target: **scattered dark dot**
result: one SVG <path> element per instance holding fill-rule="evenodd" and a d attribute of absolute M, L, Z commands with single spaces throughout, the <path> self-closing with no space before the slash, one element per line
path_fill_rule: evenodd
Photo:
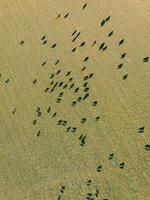
<path fill-rule="evenodd" d="M 83 100 L 84 100 L 89 97 L 89 93 L 86 93 L 84 97 L 83 96 Z"/>
<path fill-rule="evenodd" d="M 99 190 L 97 188 L 96 191 L 95 195 L 98 199 L 99 194 Z"/>
<path fill-rule="evenodd" d="M 34 120 L 33 123 L 34 126 L 37 122 L 37 120 Z"/>
<path fill-rule="evenodd" d="M 56 73 L 57 76 L 61 71 L 60 68 Z"/>
<path fill-rule="evenodd" d="M 89 57 L 90 56 L 88 56 L 84 58 L 83 62 L 84 62 L 88 61 Z"/>
<path fill-rule="evenodd" d="M 88 84 L 88 82 L 85 82 L 83 85 L 83 87 L 86 87 Z"/>
<path fill-rule="evenodd" d="M 123 63 L 122 63 L 118 65 L 117 68 L 119 69 L 123 67 Z"/>
<path fill-rule="evenodd" d="M 77 48 L 75 46 L 72 50 L 72 52 L 75 52 Z"/>
<path fill-rule="evenodd" d="M 77 93 L 79 91 L 79 87 L 75 89 L 74 92 Z"/>
<path fill-rule="evenodd" d="M 95 73 L 91 73 L 90 75 L 89 73 L 89 78 L 92 78 L 94 74 Z"/>
<path fill-rule="evenodd" d="M 16 107 L 12 112 L 12 114 L 15 114 L 16 111 Z"/>
<path fill-rule="evenodd" d="M 82 118 L 81 121 L 81 123 L 85 123 L 86 122 L 86 118 Z"/>
<path fill-rule="evenodd" d="M 89 77 L 90 76 L 85 76 L 83 79 L 83 80 L 87 80 Z"/>
<path fill-rule="evenodd" d="M 50 85 L 53 85 L 54 83 L 54 81 L 51 81 Z"/>
<path fill-rule="evenodd" d="M 61 87 L 63 84 L 63 82 L 60 82 L 58 86 L 59 87 Z"/>
<path fill-rule="evenodd" d="M 51 110 L 50 105 L 47 110 L 47 111 L 49 114 Z"/>
<path fill-rule="evenodd" d="M 108 35 L 108 37 L 111 37 L 113 35 L 114 31 L 111 31 Z"/>
<path fill-rule="evenodd" d="M 56 87 L 58 83 L 57 81 L 53 87 L 50 92 L 53 92 Z"/>
<path fill-rule="evenodd" d="M 48 78 L 54 78 L 55 74 L 50 74 L 52 75 Z"/>
<path fill-rule="evenodd" d="M 97 116 L 95 119 L 97 122 L 100 118 L 100 116 Z"/>
<path fill-rule="evenodd" d="M 71 128 L 72 127 L 67 127 L 66 133 L 67 132 L 69 132 Z"/>
<path fill-rule="evenodd" d="M 76 132 L 77 128 L 75 127 L 73 127 L 71 131 L 72 132 Z"/>
<path fill-rule="evenodd" d="M 42 43 L 45 44 L 47 43 L 47 40 L 46 40 Z"/>
<path fill-rule="evenodd" d="M 33 81 L 33 85 L 34 84 L 37 82 L 36 77 Z"/>
<path fill-rule="evenodd" d="M 68 12 L 64 17 L 65 18 L 67 18 L 69 14 Z"/>
<path fill-rule="evenodd" d="M 47 88 L 43 91 L 48 92 L 49 88 Z"/>
<path fill-rule="evenodd" d="M 64 187 L 63 184 L 60 190 L 61 193 L 63 193 L 65 189 L 65 185 Z"/>
<path fill-rule="evenodd" d="M 128 78 L 128 74 L 125 74 L 122 79 L 125 80 Z"/>
<path fill-rule="evenodd" d="M 88 92 L 89 91 L 89 87 L 86 87 L 84 90 L 84 92 Z"/>
<path fill-rule="evenodd" d="M 103 27 L 105 23 L 105 22 L 104 18 L 101 22 L 101 27 Z"/>
<path fill-rule="evenodd" d="M 109 21 L 111 17 L 112 16 L 108 16 L 105 20 L 105 21 Z"/>
<path fill-rule="evenodd" d="M 37 116 L 40 117 L 42 113 L 40 112 L 38 112 Z"/>
<path fill-rule="evenodd" d="M 51 48 L 55 48 L 57 45 L 57 43 L 54 43 L 51 47 Z"/>
<path fill-rule="evenodd" d="M 84 11 L 85 7 L 86 9 L 87 3 L 85 3 L 82 8 Z"/>
<path fill-rule="evenodd" d="M 63 89 L 67 88 L 68 85 L 66 83 L 63 87 Z"/>
<path fill-rule="evenodd" d="M 41 132 L 42 131 L 38 131 L 37 133 L 37 137 L 39 137 Z"/>
<path fill-rule="evenodd" d="M 59 62 L 59 58 L 55 63 L 56 66 Z"/>
<path fill-rule="evenodd" d="M 59 120 L 57 123 L 57 125 L 61 125 L 62 121 L 63 120 Z"/>
<path fill-rule="evenodd" d="M 120 162 L 119 168 L 122 169 L 124 168 L 125 164 L 123 161 L 121 164 Z"/>
<path fill-rule="evenodd" d="M 76 29 L 72 34 L 72 37 L 77 31 Z"/>
<path fill-rule="evenodd" d="M 144 127 L 140 127 L 138 131 L 138 133 L 143 133 L 144 131 Z"/>
<path fill-rule="evenodd" d="M 72 83 L 69 89 L 72 89 L 74 87 L 74 83 Z"/>
<path fill-rule="evenodd" d="M 93 181 L 89 180 L 88 180 L 86 184 L 86 185 L 90 186 L 88 185 L 91 185 L 91 182 Z"/>
<path fill-rule="evenodd" d="M 92 105 L 95 106 L 96 106 L 98 102 L 96 101 L 94 101 Z"/>
<path fill-rule="evenodd" d="M 122 39 L 119 41 L 119 45 L 122 45 L 124 43 L 124 39 Z"/>
<path fill-rule="evenodd" d="M 61 196 L 59 195 L 57 200 L 60 200 L 61 198 Z"/>
<path fill-rule="evenodd" d="M 80 31 L 75 37 L 76 38 L 73 38 L 72 42 L 73 42 L 78 38 L 81 33 Z"/>
<path fill-rule="evenodd" d="M 53 117 L 55 117 L 57 113 L 56 111 L 52 116 Z"/>
<path fill-rule="evenodd" d="M 146 150 L 150 150 L 150 144 L 147 144 L 144 146 Z"/>
<path fill-rule="evenodd" d="M 41 39 L 42 40 L 44 40 L 46 38 L 45 34 Z"/>
<path fill-rule="evenodd" d="M 59 97 L 62 97 L 64 93 L 62 91 L 60 94 L 59 92 Z"/>
<path fill-rule="evenodd" d="M 85 41 L 81 43 L 79 47 L 83 47 L 86 43 Z"/>
<path fill-rule="evenodd" d="M 121 55 L 121 59 L 125 58 L 126 54 L 127 53 L 124 53 Z"/>
<path fill-rule="evenodd" d="M 114 155 L 114 153 L 111 153 L 109 156 L 108 160 L 109 160 L 113 159 Z"/>
<path fill-rule="evenodd" d="M 69 76 L 71 73 L 71 71 L 68 71 L 66 75 L 67 76 Z"/>
<path fill-rule="evenodd" d="M 89 200 L 94 200 L 92 197 L 92 193 L 87 193 L 87 195 L 86 199 Z"/>
<path fill-rule="evenodd" d="M 79 103 L 82 99 L 82 97 L 78 97 L 77 100 Z"/>
<path fill-rule="evenodd" d="M 101 165 L 97 167 L 97 172 L 100 172 L 102 168 L 102 165 Z"/>
<path fill-rule="evenodd" d="M 105 42 L 104 42 L 100 45 L 99 50 L 103 49 L 103 48 L 105 44 Z"/>
<path fill-rule="evenodd" d="M 80 135 L 79 139 L 80 141 L 80 146 L 84 146 L 85 145 L 85 141 L 86 137 L 85 135 Z"/>
<path fill-rule="evenodd" d="M 24 43 L 23 39 L 20 43 L 22 46 Z"/>
<path fill-rule="evenodd" d="M 76 105 L 76 101 L 73 101 L 71 105 L 71 106 L 75 106 Z"/>
<path fill-rule="evenodd" d="M 10 80 L 11 79 L 8 79 L 4 82 L 7 84 Z"/>
<path fill-rule="evenodd" d="M 43 67 L 46 63 L 46 62 L 45 60 L 42 64 Z"/>
<path fill-rule="evenodd" d="M 91 47 L 92 47 L 96 44 L 96 40 L 92 43 Z"/>
<path fill-rule="evenodd" d="M 57 17 L 56 18 L 56 19 L 60 18 L 61 15 L 59 13 Z"/>
<path fill-rule="evenodd" d="M 101 50 L 104 51 L 109 47 L 107 45 Z"/>
<path fill-rule="evenodd" d="M 70 82 L 74 79 L 72 78 L 73 77 L 69 78 L 69 82 Z"/>
<path fill-rule="evenodd" d="M 149 56 L 148 56 L 144 58 L 143 57 L 143 62 L 148 62 L 149 60 Z"/>

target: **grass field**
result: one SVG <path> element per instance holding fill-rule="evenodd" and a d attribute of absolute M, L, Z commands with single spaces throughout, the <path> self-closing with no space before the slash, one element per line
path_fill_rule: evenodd
<path fill-rule="evenodd" d="M 150 200 L 150 195 L 150 65 L 150 2 L 146 0 L 90 0 L 0 0 L 0 200 L 82 200 L 86 199 L 93 200 Z"/>

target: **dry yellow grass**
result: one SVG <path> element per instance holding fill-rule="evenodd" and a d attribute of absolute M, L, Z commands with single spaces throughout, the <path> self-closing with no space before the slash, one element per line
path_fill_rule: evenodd
<path fill-rule="evenodd" d="M 57 200 L 60 194 L 62 200 L 85 200 L 88 193 L 92 193 L 93 199 L 124 200 L 150 200 L 150 152 L 144 148 L 145 144 L 150 144 L 150 92 L 149 88 L 150 82 L 150 62 L 143 62 L 143 58 L 150 56 L 150 2 L 146 0 L 111 0 L 86 0 L 0 0 L 0 117 L 0 200 Z M 93 73 L 93 77 L 88 80 L 90 96 L 85 100 L 78 102 L 75 106 L 71 106 L 71 102 L 84 95 L 83 88 L 83 77 Z M 63 80 L 63 87 L 66 82 L 69 86 L 74 83 L 74 88 L 81 87 L 75 94 L 73 89 L 64 88 L 56 86 L 53 92 L 43 92 L 47 88 L 53 88 L 50 84 L 52 80 L 59 83 Z M 85 145 L 81 147 L 79 139 L 80 135 L 86 135 Z M 99 47 L 104 41 L 108 47 L 104 52 L 99 51 Z M 60 103 L 55 102 L 60 92 L 65 92 Z M 77 127 L 77 132 L 66 132 L 66 127 Z M 66 126 L 57 125 L 59 119 L 68 121 Z M 111 17 L 101 28 L 101 21 L 109 16 Z M 144 133 L 137 132 L 140 127 L 145 127 Z M 38 106 L 42 116 L 37 116 L 36 110 Z M 71 42 L 78 32 L 81 33 L 75 41 Z M 119 166 L 123 161 L 126 165 L 121 170 Z M 123 63 L 123 67 L 117 70 L 117 65 Z M 119 41 L 124 38 L 124 44 L 118 45 Z M 114 153 L 113 159 L 109 160 L 109 154 Z M 99 197 L 94 196 L 97 188 L 99 192 Z M 60 73 L 52 78 L 48 77 L 57 72 Z M 89 180 L 92 180 L 90 187 L 85 183 Z M 86 123 L 81 123 L 81 118 L 86 118 Z M 101 171 L 97 172 L 97 166 L 102 166 Z M 126 53 L 125 58 L 120 59 L 122 53 Z M 99 102 L 96 106 L 92 106 L 93 101 Z M 85 45 L 80 48 L 80 44 L 85 41 Z M 123 76 L 128 74 L 127 79 L 123 80 Z M 63 184 L 65 192 L 60 191 Z M 67 71 L 71 71 L 70 75 L 66 76 Z M 50 113 L 47 112 L 49 105 L 51 109 Z M 95 120 L 96 116 L 100 116 L 99 120 Z M 113 30 L 112 36 L 107 36 Z M 74 30 L 78 31 L 72 36 Z M 48 43 L 42 44 L 46 39 Z M 88 55 L 88 60 L 83 62 Z M 56 60 L 60 61 L 55 65 Z M 46 61 L 45 66 L 41 65 Z M 73 80 L 68 81 L 72 76 Z M 56 111 L 56 116 L 52 117 Z M 33 120 L 37 120 L 36 125 Z M 36 135 L 40 131 L 39 137 Z"/>

